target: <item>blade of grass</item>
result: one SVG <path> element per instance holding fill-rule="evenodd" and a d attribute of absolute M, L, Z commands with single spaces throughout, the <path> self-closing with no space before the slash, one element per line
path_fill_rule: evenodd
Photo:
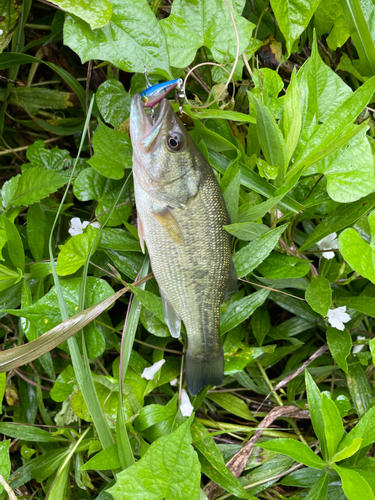
<path fill-rule="evenodd" d="M 90 414 L 92 418 L 101 443 L 104 449 L 113 444 L 114 440 L 110 430 L 102 408 L 99 402 L 89 367 L 82 359 L 77 340 L 74 336 L 68 339 L 68 345 L 76 378 Z M 67 320 L 69 316 L 56 268 L 52 246 L 52 240 L 53 232 L 69 189 L 82 148 L 84 139 L 85 139 L 94 102 L 94 98 L 92 98 L 88 112 L 79 148 L 77 157 L 74 162 L 71 174 L 52 227 L 49 240 L 49 251 L 51 263 L 51 267 L 54 279 L 61 315 L 63 321 Z"/>
<path fill-rule="evenodd" d="M 360 0 L 341 0 L 341 4 L 344 12 L 344 16 L 347 24 L 354 44 L 357 50 L 362 65 L 368 76 L 375 75 L 375 45 L 371 35 L 371 33 L 362 9 Z"/>
<path fill-rule="evenodd" d="M 120 385 L 118 411 L 116 422 L 116 430 L 118 450 L 120 460 L 122 468 L 124 469 L 130 466 L 134 463 L 134 457 L 129 440 L 123 411 L 122 412 L 123 402 L 123 384 L 126 374 L 137 328 L 141 309 L 141 304 L 137 298 L 132 294 L 129 303 L 122 336 L 120 358 L 120 365 L 119 369 L 120 377 Z M 148 274 L 149 262 L 149 257 L 146 256 L 142 267 L 137 278 L 143 279 Z M 146 288 L 144 283 L 140 285 L 142 289 Z"/>

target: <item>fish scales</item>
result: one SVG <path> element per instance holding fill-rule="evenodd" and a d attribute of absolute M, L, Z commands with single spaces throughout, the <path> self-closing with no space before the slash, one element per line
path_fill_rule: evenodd
<path fill-rule="evenodd" d="M 146 242 L 153 272 L 158 283 L 162 296 L 171 306 L 170 311 L 184 322 L 188 338 L 188 347 L 186 359 L 186 374 L 188 389 L 194 395 L 207 384 L 220 385 L 223 379 L 224 361 L 220 337 L 220 306 L 224 298 L 231 270 L 230 236 L 222 227 L 230 221 L 221 191 L 211 167 L 191 139 L 182 123 L 174 113 L 168 101 L 162 101 L 154 126 L 150 124 L 138 97 L 133 96 L 130 124 L 134 155 L 133 165 L 135 192 L 140 237 Z M 167 145 L 171 136 L 182 141 L 183 146 L 175 151 Z"/>

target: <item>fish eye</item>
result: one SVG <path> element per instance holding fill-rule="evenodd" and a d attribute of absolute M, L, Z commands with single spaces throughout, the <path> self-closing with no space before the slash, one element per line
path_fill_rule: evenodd
<path fill-rule="evenodd" d="M 172 150 L 173 151 L 178 151 L 182 148 L 183 144 L 183 140 L 179 133 L 171 133 L 167 138 L 167 143 L 168 149 Z"/>

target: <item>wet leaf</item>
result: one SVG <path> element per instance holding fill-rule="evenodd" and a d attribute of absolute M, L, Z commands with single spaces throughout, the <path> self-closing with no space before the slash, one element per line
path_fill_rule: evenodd
<path fill-rule="evenodd" d="M 124 175 L 124 169 L 132 167 L 132 159 L 131 161 L 132 150 L 130 140 L 126 135 L 107 126 L 99 120 L 99 126 L 93 138 L 94 155 L 90 158 L 89 163 L 101 174 L 110 179 L 122 179 Z"/>
<path fill-rule="evenodd" d="M 93 30 L 99 28 L 104 27 L 110 20 L 112 16 L 112 4 L 107 0 L 54 0 L 53 3 L 57 5 L 67 12 L 71 13 L 87 22 Z"/>
<path fill-rule="evenodd" d="M 149 72 L 155 72 L 169 79 L 170 75 L 168 54 L 164 35 L 158 22 L 146 0 L 112 0 L 113 13 L 110 21 L 106 26 L 93 31 L 86 22 L 73 15 L 67 15 L 64 27 L 64 43 L 79 55 L 83 63 L 91 59 L 99 59 L 108 61 L 125 71 L 142 73 L 144 71 L 143 60 Z M 125 59 L 122 54 L 128 54 Z"/>
<path fill-rule="evenodd" d="M 229 52 L 230 59 L 234 59 L 236 48 L 236 41 L 234 27 L 228 9 L 225 4 L 217 0 L 207 0 L 193 4 L 185 4 L 182 0 L 178 0 L 173 3 L 170 16 L 160 22 L 166 37 L 171 64 L 178 68 L 184 68 L 192 62 L 198 49 L 203 46 L 209 49 L 216 61 L 222 62 Z M 233 8 L 234 2 L 230 0 L 232 10 L 239 36 L 239 49 L 240 53 L 244 52 L 248 45 L 251 38 L 254 25 L 236 12 Z"/>
<path fill-rule="evenodd" d="M 118 81 L 114 79 L 108 79 L 100 85 L 96 93 L 96 102 L 101 114 L 105 121 L 117 128 L 130 116 L 130 106 L 131 98 L 130 94 L 126 92 L 122 84 Z"/>
<path fill-rule="evenodd" d="M 76 235 L 69 239 L 66 244 L 60 246 L 60 253 L 58 254 L 57 265 L 57 272 L 59 276 L 65 276 L 74 273 L 83 266 L 87 259 L 96 237 L 98 233 L 97 229 L 93 228 L 89 225 L 84 233 Z M 96 239 L 96 242 L 91 255 L 93 255 L 99 245 L 100 237 Z"/>

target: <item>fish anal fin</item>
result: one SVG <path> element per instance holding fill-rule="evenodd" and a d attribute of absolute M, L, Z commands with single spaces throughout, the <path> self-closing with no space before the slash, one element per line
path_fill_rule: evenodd
<path fill-rule="evenodd" d="M 153 212 L 154 217 L 158 220 L 159 223 L 172 239 L 175 243 L 182 244 L 183 242 L 181 231 L 179 226 L 169 207 L 168 207 L 159 212 Z"/>
<path fill-rule="evenodd" d="M 211 352 L 207 352 L 205 356 L 202 352 L 198 353 L 192 352 L 188 348 L 186 356 L 186 376 L 187 386 L 190 394 L 193 396 L 197 395 L 205 386 L 210 385 L 219 386 L 222 384 L 224 377 L 224 357 L 222 347 L 214 356 Z"/>
<path fill-rule="evenodd" d="M 181 319 L 176 313 L 173 307 L 163 291 L 160 290 L 163 306 L 164 315 L 166 322 L 171 334 L 175 338 L 179 338 L 181 330 Z"/>
<path fill-rule="evenodd" d="M 233 261 L 232 256 L 230 259 L 231 263 L 230 264 L 230 272 L 226 290 L 225 297 L 227 297 L 238 291 L 238 280 Z"/>
<path fill-rule="evenodd" d="M 138 213 L 138 218 L 137 222 L 138 222 L 137 226 L 139 239 L 140 240 L 140 244 L 143 254 L 145 254 L 144 237 L 144 231 L 142 221 Z"/>

